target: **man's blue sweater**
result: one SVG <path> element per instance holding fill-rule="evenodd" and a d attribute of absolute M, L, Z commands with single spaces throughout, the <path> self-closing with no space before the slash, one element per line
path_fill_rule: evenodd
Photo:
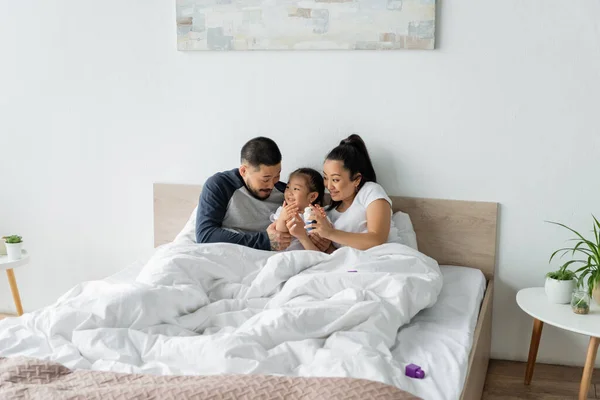
<path fill-rule="evenodd" d="M 266 229 L 271 222 L 270 217 L 283 202 L 286 183 L 278 182 L 268 198 L 264 200 L 260 200 L 251 195 L 237 168 L 232 170 L 218 173 L 209 178 L 203 186 L 199 200 L 196 221 L 196 243 L 208 243 L 223 242 L 239 244 L 258 249 L 267 250 L 271 249 L 270 243 Z"/>

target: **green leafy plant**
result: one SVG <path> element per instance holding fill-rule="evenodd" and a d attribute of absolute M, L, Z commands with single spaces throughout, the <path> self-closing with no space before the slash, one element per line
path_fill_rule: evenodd
<path fill-rule="evenodd" d="M 550 272 L 546 274 L 546 276 L 552 279 L 564 281 L 571 280 L 575 278 L 576 278 L 576 276 L 574 272 L 569 270 L 567 270 L 565 266 L 564 266 L 559 269 L 560 270 Z"/>
<path fill-rule="evenodd" d="M 564 263 L 560 270 L 566 271 L 569 266 L 573 264 L 580 264 L 580 267 L 574 272 L 577 276 L 577 287 L 583 286 L 584 282 L 587 284 L 590 295 L 594 288 L 600 281 L 600 222 L 592 215 L 594 221 L 593 228 L 593 236 L 592 241 L 586 238 L 578 232 L 571 228 L 563 224 L 557 222 L 547 221 L 567 229 L 576 235 L 577 237 L 569 240 L 577 242 L 573 246 L 556 250 L 550 258 L 550 262 L 558 253 L 562 252 L 561 258 L 565 255 L 571 253 L 572 259 Z"/>
<path fill-rule="evenodd" d="M 17 235 L 12 235 L 8 236 L 4 236 L 3 239 L 4 239 L 6 243 L 11 244 L 21 243 L 22 241 L 22 237 Z"/>

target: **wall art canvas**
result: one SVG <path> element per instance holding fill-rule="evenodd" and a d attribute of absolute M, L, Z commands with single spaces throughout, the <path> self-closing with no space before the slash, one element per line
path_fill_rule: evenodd
<path fill-rule="evenodd" d="M 177 33 L 178 49 L 184 51 L 209 50 L 345 50 L 433 49 L 435 44 L 435 0 L 176 0 Z"/>

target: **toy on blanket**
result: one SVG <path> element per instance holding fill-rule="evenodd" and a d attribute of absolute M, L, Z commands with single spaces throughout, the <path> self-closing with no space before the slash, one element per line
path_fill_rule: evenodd
<path fill-rule="evenodd" d="M 418 365 L 412 364 L 410 364 L 406 366 L 405 371 L 405 375 L 413 378 L 422 379 L 424 378 L 424 371 Z"/>

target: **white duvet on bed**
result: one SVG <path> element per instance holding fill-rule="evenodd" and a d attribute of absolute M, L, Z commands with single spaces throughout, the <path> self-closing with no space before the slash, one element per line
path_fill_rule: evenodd
<path fill-rule="evenodd" d="M 331 255 L 310 251 L 272 253 L 230 244 L 201 245 L 175 242 L 159 248 L 141 270 L 135 282 L 122 283 L 112 280 L 86 282 L 70 290 L 53 305 L 32 313 L 0 322 L 0 356 L 27 356 L 56 361 L 72 368 L 163 374 L 257 373 L 308 376 L 344 376 L 370 379 L 400 386 L 404 365 L 395 361 L 390 350 L 396 343 L 398 329 L 408 323 L 419 311 L 435 304 L 442 287 L 442 276 L 438 265 L 434 260 L 411 248 L 400 244 L 386 244 L 363 252 L 344 247 Z"/>

